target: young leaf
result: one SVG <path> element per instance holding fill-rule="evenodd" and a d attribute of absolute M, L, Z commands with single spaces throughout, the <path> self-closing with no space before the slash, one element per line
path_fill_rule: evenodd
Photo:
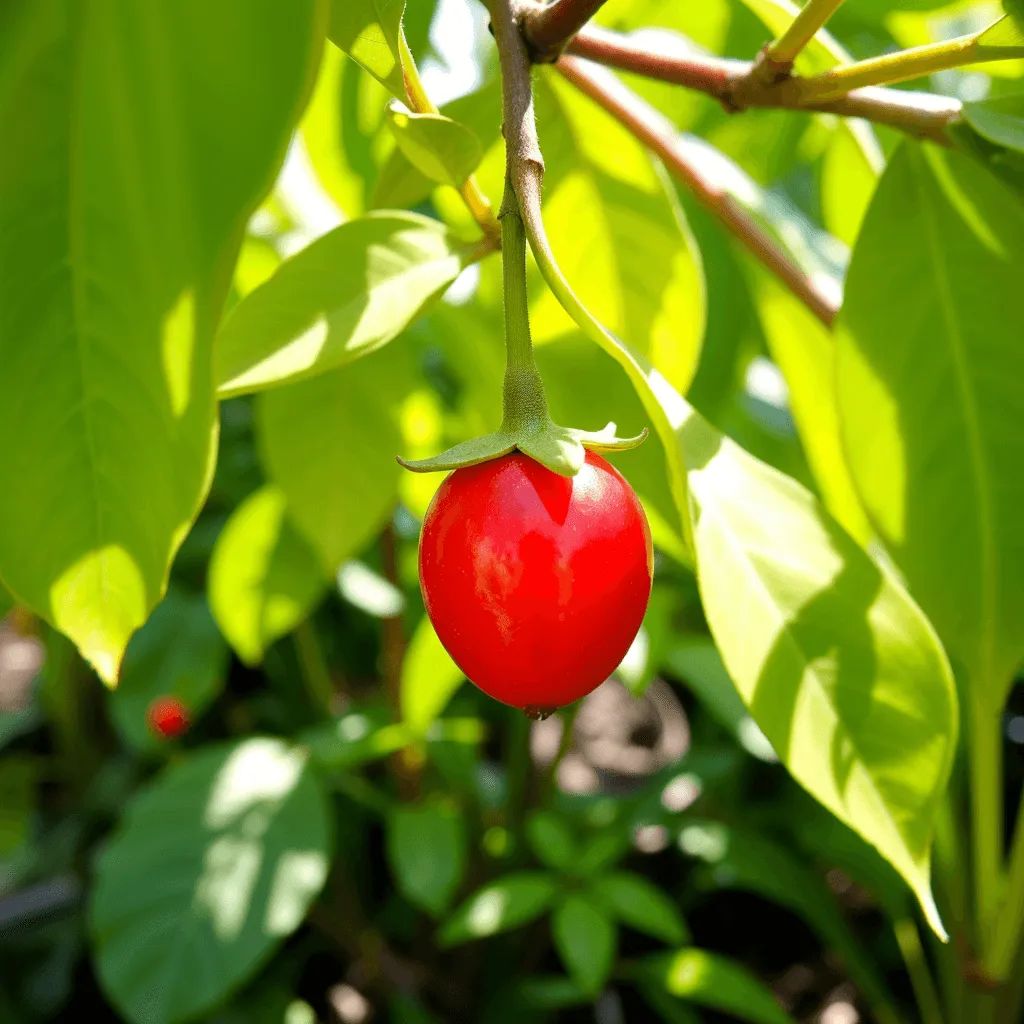
<path fill-rule="evenodd" d="M 479 164 L 482 157 L 482 145 L 470 129 L 458 122 L 439 114 L 421 114 L 410 112 L 404 105 L 392 103 L 387 112 L 388 123 L 399 149 L 414 167 L 432 182 L 460 188 Z"/>
<path fill-rule="evenodd" d="M 579 851 L 574 837 L 566 821 L 558 814 L 545 811 L 537 811 L 528 820 L 526 832 L 528 842 L 535 855 L 548 866 L 557 870 L 571 869 L 576 863 L 579 856 Z"/>
<path fill-rule="evenodd" d="M 614 924 L 594 902 L 578 894 L 570 894 L 556 909 L 552 917 L 552 932 L 556 948 L 572 979 L 586 992 L 596 995 L 604 986 L 614 961 L 617 943 L 617 932 Z"/>
<path fill-rule="evenodd" d="M 428 617 L 424 614 L 414 633 L 403 660 L 401 676 L 400 703 L 402 718 L 417 733 L 423 734 L 438 717 L 461 684 L 465 677 L 441 644 Z"/>
<path fill-rule="evenodd" d="M 260 394 L 257 409 L 258 436 L 264 465 L 272 481 L 285 493 L 290 518 L 319 554 L 324 571 L 333 574 L 344 561 L 357 553 L 382 527 L 396 501 L 400 468 L 394 460 L 400 445 L 395 406 L 407 383 L 409 355 L 405 350 L 389 347 L 374 355 L 327 374 Z"/>
<path fill-rule="evenodd" d="M 381 347 L 403 331 L 458 275 L 467 256 L 440 222 L 420 215 L 398 211 L 373 213 L 341 225 L 283 263 L 271 279 L 243 299 L 228 316 L 218 336 L 215 355 L 218 392 L 221 398 L 263 389 L 321 374 Z"/>
<path fill-rule="evenodd" d="M 558 891 L 557 881 L 551 876 L 540 872 L 521 872 L 500 878 L 477 892 L 456 910 L 441 930 L 439 939 L 442 946 L 449 946 L 517 928 L 534 920 L 550 908 Z"/>
<path fill-rule="evenodd" d="M 402 100 L 406 97 L 400 43 L 405 0 L 331 0 L 328 34 L 332 41 Z"/>
<path fill-rule="evenodd" d="M 673 945 L 678 945 L 689 939 L 688 930 L 676 905 L 663 891 L 642 876 L 630 872 L 621 871 L 599 877 L 592 882 L 591 889 L 594 896 L 615 919 L 637 930 Z"/>
<path fill-rule="evenodd" d="M 90 912 L 96 964 L 103 987 L 119 1011 L 134 1024 L 167 1024 L 200 1016 L 245 981 L 300 924 L 326 878 L 330 856 L 330 825 L 326 800 L 300 752 L 277 739 L 255 738 L 189 755 L 142 790 L 129 805 L 120 826 L 99 858 Z"/>
<path fill-rule="evenodd" d="M 272 179 L 304 96 L 322 40 L 321 7 L 313 0 L 283 6 L 270 0 L 154 0 L 143 5 L 89 4 L 73 13 L 64 7 L 12 0 L 0 15 L 0 127 L 5 151 L 0 200 L 0 432 L 7 455 L 0 463 L 0 516 L 0 574 L 20 601 L 68 635 L 108 683 L 115 683 L 125 645 L 163 595 L 169 566 L 205 495 L 213 468 L 216 409 L 210 372 L 212 333 L 222 306 L 243 225 Z M 265 73 L 272 53 L 274 74 Z"/>
<path fill-rule="evenodd" d="M 1020 429 L 1019 382 L 1024 374 L 1024 350 L 1020 343 L 1020 284 L 1024 277 L 1024 204 L 983 169 L 965 156 L 905 142 L 893 157 L 870 210 L 853 258 L 839 327 L 837 375 L 839 410 L 853 477 L 880 536 L 953 657 L 960 660 L 991 708 L 1001 707 L 1013 673 L 1024 654 L 1024 480 L 1024 436 Z"/>
<path fill-rule="evenodd" d="M 991 142 L 1024 153 L 1024 94 L 1013 94 L 976 102 L 965 103 L 963 110 L 965 120 L 980 134 Z"/>
<path fill-rule="evenodd" d="M 782 1008 L 768 989 L 744 968 L 727 958 L 695 948 L 688 948 L 672 954 L 661 954 L 641 961 L 641 976 L 650 984 L 657 984 L 673 996 L 733 1015 L 752 1024 L 793 1024 L 793 1020 Z"/>
<path fill-rule="evenodd" d="M 306 617 L 326 588 L 327 579 L 315 552 L 288 520 L 285 496 L 279 488 L 267 484 L 235 509 L 218 538 L 211 557 L 208 576 L 208 591 L 211 610 L 224 636 L 247 665 L 259 665 L 268 646 L 289 632 Z"/>
<path fill-rule="evenodd" d="M 108 696 L 113 719 L 124 737 L 137 749 L 152 750 L 160 746 L 147 724 L 147 710 L 154 699 L 167 695 L 178 696 L 193 719 L 216 698 L 223 686 L 227 669 L 228 653 L 203 596 L 190 596 L 172 589 L 127 646 L 119 687 Z"/>
<path fill-rule="evenodd" d="M 942 932 L 930 890 L 930 847 L 935 810 L 947 783 L 956 743 L 956 697 L 951 672 L 930 624 L 892 574 L 872 561 L 803 488 L 722 437 L 694 414 L 680 431 L 694 504 L 698 576 L 706 616 L 729 673 L 756 721 L 794 777 L 822 803 L 879 849 L 911 886 L 935 929 Z"/>
<path fill-rule="evenodd" d="M 392 812 L 388 823 L 387 844 L 388 858 L 400 891 L 414 904 L 436 917 L 445 910 L 453 897 L 464 872 L 466 857 L 466 834 L 461 814 L 457 808 L 445 802 L 434 801 L 426 804 L 399 806 Z"/>

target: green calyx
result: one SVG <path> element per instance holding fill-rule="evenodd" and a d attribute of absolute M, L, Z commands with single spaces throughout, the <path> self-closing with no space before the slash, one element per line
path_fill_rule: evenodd
<path fill-rule="evenodd" d="M 647 429 L 632 439 L 615 436 L 615 423 L 609 423 L 602 431 L 590 432 L 555 425 L 549 414 L 543 383 L 535 360 L 529 326 L 526 281 L 526 237 L 516 198 L 510 183 L 506 181 L 505 196 L 501 211 L 504 305 L 507 361 L 503 388 L 503 419 L 497 431 L 462 443 L 435 457 L 417 461 L 398 460 L 403 467 L 416 472 L 450 471 L 498 458 L 517 450 L 562 476 L 574 477 L 583 466 L 586 450 L 622 450 L 636 447 L 647 437 Z"/>

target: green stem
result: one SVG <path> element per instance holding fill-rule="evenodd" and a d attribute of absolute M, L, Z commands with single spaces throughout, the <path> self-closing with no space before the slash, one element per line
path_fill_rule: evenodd
<path fill-rule="evenodd" d="M 766 53 L 767 59 L 776 64 L 791 65 L 799 54 L 843 2 L 843 0 L 808 0 L 784 34 L 768 46 Z"/>
<path fill-rule="evenodd" d="M 972 680 L 971 690 L 968 753 L 970 764 L 974 886 L 977 954 L 983 963 L 987 963 L 1002 885 L 1003 818 L 1001 736 L 998 709 L 994 712 L 988 707 L 980 692 L 982 680 Z"/>
<path fill-rule="evenodd" d="M 502 429 L 510 432 L 524 430 L 547 423 L 549 416 L 543 384 L 535 360 L 529 322 L 529 309 L 526 274 L 526 236 L 512 185 L 507 181 L 500 217 L 502 228 L 502 256 L 506 362 L 503 392 L 503 414 Z"/>
<path fill-rule="evenodd" d="M 1019 52 L 1013 47 L 981 47 L 977 33 L 941 42 L 924 45 L 837 67 L 817 76 L 797 81 L 795 88 L 802 101 L 818 100 L 840 95 L 861 87 L 891 84 L 970 64 L 1019 56 Z"/>
<path fill-rule="evenodd" d="M 990 949 L 984 965 L 996 978 L 1004 979 L 1008 977 L 1019 954 L 1024 933 L 1024 793 L 1022 798 L 1016 821 L 1008 874 L 1008 883 L 1002 908 L 996 921 Z"/>
<path fill-rule="evenodd" d="M 939 976 L 942 985 L 947 1019 L 954 1022 L 964 1020 L 965 990 L 960 960 L 960 945 L 967 940 L 968 913 L 967 906 L 968 900 L 967 883 L 964 870 L 965 860 L 960 847 L 957 817 L 954 807 L 955 795 L 955 778 L 937 814 L 933 852 L 937 894 L 951 937 L 950 941 L 942 942 L 932 935 L 933 947 L 937 961 L 940 965 Z"/>
<path fill-rule="evenodd" d="M 944 1019 L 938 993 L 924 951 L 917 926 L 913 919 L 909 916 L 893 921 L 893 927 L 895 936 L 906 966 L 922 1020 L 928 1024 L 943 1024 Z"/>
<path fill-rule="evenodd" d="M 561 709 L 559 713 L 563 726 L 563 730 L 558 750 L 548 769 L 544 780 L 543 789 L 544 796 L 548 798 L 553 795 L 557 787 L 557 778 L 559 767 L 571 749 L 573 740 L 574 725 L 584 701 L 580 700 L 570 707 Z"/>
<path fill-rule="evenodd" d="M 328 715 L 333 714 L 334 687 L 323 651 L 311 622 L 307 619 L 300 623 L 294 631 L 293 635 L 304 683 L 316 707 Z"/>

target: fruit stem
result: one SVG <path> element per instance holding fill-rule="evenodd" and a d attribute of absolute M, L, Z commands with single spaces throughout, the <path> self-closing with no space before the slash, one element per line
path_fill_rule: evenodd
<path fill-rule="evenodd" d="M 506 357 L 506 366 L 503 390 L 503 414 L 502 429 L 533 432 L 550 421 L 543 383 L 535 360 L 529 322 L 526 270 L 526 236 L 515 193 L 507 177 L 500 217 L 502 228 L 502 256 Z"/>

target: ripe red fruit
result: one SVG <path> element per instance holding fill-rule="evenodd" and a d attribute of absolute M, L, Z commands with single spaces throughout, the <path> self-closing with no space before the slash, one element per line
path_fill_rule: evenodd
<path fill-rule="evenodd" d="M 167 739 L 174 738 L 184 733 L 190 725 L 190 720 L 187 708 L 176 696 L 163 696 L 155 699 L 151 702 L 147 710 L 147 722 L 151 730 L 160 737 Z"/>
<path fill-rule="evenodd" d="M 427 612 L 442 643 L 469 679 L 492 697 L 536 715 L 577 700 L 603 682 L 620 663 L 641 626 L 652 586 L 653 551 L 649 527 L 638 498 L 617 470 L 597 454 L 587 451 L 585 464 L 575 478 L 562 477 L 518 452 L 453 472 L 436 493 L 424 520 L 419 553 L 420 580 Z"/>

